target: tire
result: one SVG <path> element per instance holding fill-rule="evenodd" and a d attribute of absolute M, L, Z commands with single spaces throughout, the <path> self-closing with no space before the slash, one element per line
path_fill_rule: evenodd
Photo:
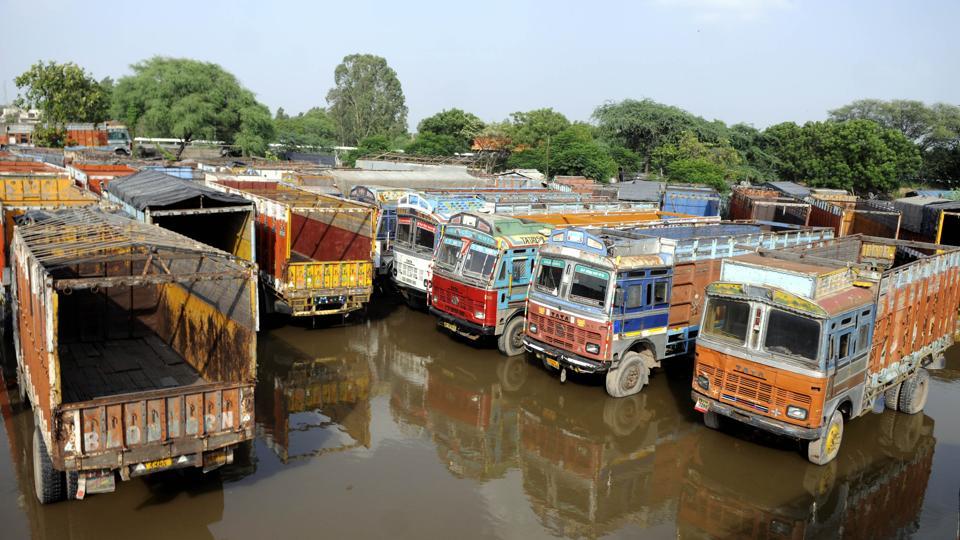
<path fill-rule="evenodd" d="M 606 389 L 609 395 L 616 398 L 621 398 L 638 393 L 649 380 L 649 369 L 643 361 L 641 354 L 634 351 L 630 351 L 625 354 L 618 367 L 607 372 L 605 383 Z"/>
<path fill-rule="evenodd" d="M 906 414 L 916 414 L 922 412 L 925 406 L 929 392 L 929 374 L 926 369 L 920 368 L 914 375 L 902 383 L 899 399 L 899 410 Z"/>
<path fill-rule="evenodd" d="M 35 428 L 33 439 L 33 463 L 35 492 L 38 500 L 41 504 L 48 504 L 61 501 L 64 497 L 64 482 L 63 473 L 54 468 L 48 452 L 38 428 Z"/>
<path fill-rule="evenodd" d="M 884 391 L 884 400 L 885 406 L 888 410 L 895 411 L 899 410 L 900 395 L 902 384 L 898 384 Z"/>
<path fill-rule="evenodd" d="M 835 410 L 831 416 L 827 424 L 827 428 L 821 438 L 809 442 L 807 449 L 807 457 L 810 462 L 819 465 L 825 465 L 835 459 L 839 452 L 842 441 L 844 423 L 842 414 L 839 410 Z"/>
<path fill-rule="evenodd" d="M 498 348 L 502 354 L 508 357 L 517 356 L 521 354 L 525 351 L 522 341 L 524 329 L 525 317 L 519 316 L 509 321 L 506 325 L 503 332 L 498 339 Z"/>
<path fill-rule="evenodd" d="M 717 431 L 720 427 L 720 415 L 713 411 L 708 411 L 703 413 L 703 417 L 704 425 L 709 428 Z"/>
<path fill-rule="evenodd" d="M 65 472 L 65 483 L 66 489 L 65 498 L 68 500 L 76 500 L 79 483 L 79 477 L 78 472 Z"/>
<path fill-rule="evenodd" d="M 620 399 L 609 399 L 605 402 L 602 414 L 603 423 L 618 437 L 626 437 L 633 433 L 646 419 L 643 396 L 635 395 Z"/>

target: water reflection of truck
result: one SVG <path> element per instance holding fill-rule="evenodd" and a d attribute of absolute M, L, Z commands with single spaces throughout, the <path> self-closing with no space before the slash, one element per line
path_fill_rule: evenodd
<path fill-rule="evenodd" d="M 371 439 L 370 425 L 371 415 L 370 401 L 371 383 L 370 365 L 362 358 L 313 358 L 273 335 L 264 340 L 259 387 L 258 422 L 266 431 L 265 441 L 284 464 L 325 454 L 369 446 Z"/>
<path fill-rule="evenodd" d="M 878 425 L 860 429 L 830 471 L 811 465 L 784 465 L 780 459 L 770 459 L 770 450 L 752 444 L 721 441 L 711 445 L 705 436 L 695 448 L 682 486 L 678 520 L 679 538 L 759 538 L 799 540 L 819 538 L 905 538 L 916 534 L 932 465 L 936 442 L 933 436 L 933 420 L 923 415 L 904 416 L 889 413 L 869 420 Z"/>
<path fill-rule="evenodd" d="M 597 399 L 566 400 L 554 392 L 528 392 L 521 401 L 520 426 L 520 465 L 523 477 L 523 487 L 533 509 L 545 527 L 557 535 L 593 538 L 614 532 L 631 523 L 644 529 L 674 521 L 681 482 L 696 443 L 695 427 L 678 419 L 675 399 L 665 384 L 642 394 L 620 399 Z"/>
<path fill-rule="evenodd" d="M 13 325 L 20 389 L 28 397 L 35 417 L 33 456 L 36 494 L 42 504 L 114 490 L 116 472 L 124 480 L 169 469 L 195 467 L 209 471 L 232 461 L 234 447 L 253 438 L 253 390 L 256 373 L 256 269 L 251 265 L 163 229 L 90 209 L 32 213 L 29 224 L 18 226 L 13 239 Z"/>
<path fill-rule="evenodd" d="M 833 232 L 827 229 L 787 228 L 740 223 L 728 224 L 629 229 L 571 229 L 553 232 L 549 242 L 540 249 L 529 294 L 524 344 L 550 368 L 561 370 L 562 379 L 568 370 L 591 374 L 605 374 L 607 393 L 615 398 L 638 393 L 648 381 L 650 370 L 661 365 L 662 360 L 687 354 L 691 351 L 699 329 L 699 319 L 704 287 L 717 277 L 721 259 L 764 247 L 772 249 L 832 238 Z"/>
<path fill-rule="evenodd" d="M 721 416 L 806 442 L 808 460 L 821 465 L 833 460 L 839 452 L 845 421 L 884 407 L 910 414 L 922 412 L 929 389 L 929 376 L 925 368 L 942 367 L 945 350 L 953 343 L 960 303 L 960 247 L 944 251 L 941 246 L 871 237 L 852 236 L 802 248 L 751 255 L 725 261 L 718 282 L 710 284 L 698 343 L 692 396 L 708 427 L 718 427 Z"/>

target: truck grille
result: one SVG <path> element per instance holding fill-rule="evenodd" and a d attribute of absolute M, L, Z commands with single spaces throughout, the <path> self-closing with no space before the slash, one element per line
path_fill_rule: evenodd
<path fill-rule="evenodd" d="M 399 281 L 412 286 L 424 291 L 423 282 L 426 277 L 426 272 L 423 270 L 418 268 L 411 263 L 404 261 L 397 265 L 397 277 Z"/>
<path fill-rule="evenodd" d="M 472 321 L 477 318 L 473 315 L 478 311 L 485 311 L 483 302 L 469 298 L 464 295 L 459 295 L 449 290 L 435 286 L 432 291 L 432 305 L 446 312 L 459 317 L 465 320 Z"/>
<path fill-rule="evenodd" d="M 708 365 L 698 365 L 697 369 L 709 378 L 712 389 L 720 389 L 722 399 L 747 405 L 752 408 L 767 413 L 773 408 L 777 408 L 785 412 L 786 407 L 791 404 L 809 406 L 812 401 L 811 396 L 776 387 L 768 383 L 736 373 L 724 372 Z"/>
<path fill-rule="evenodd" d="M 538 326 L 537 339 L 549 345 L 571 352 L 579 353 L 588 341 L 593 343 L 600 344 L 602 338 L 601 334 L 581 328 L 575 325 L 534 313 L 528 313 L 531 322 Z"/>

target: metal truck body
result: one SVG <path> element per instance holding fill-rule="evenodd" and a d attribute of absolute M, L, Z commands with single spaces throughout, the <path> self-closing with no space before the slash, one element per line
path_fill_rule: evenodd
<path fill-rule="evenodd" d="M 114 490 L 116 473 L 123 479 L 169 469 L 198 466 L 208 471 L 231 461 L 235 445 L 254 438 L 254 384 L 256 377 L 256 269 L 253 265 L 164 229 L 89 208 L 29 213 L 14 234 L 13 329 L 20 391 L 28 397 L 35 417 L 34 466 L 37 497 L 44 503 Z"/>
<path fill-rule="evenodd" d="M 830 229 L 792 228 L 773 233 L 771 225 L 740 223 L 690 225 L 681 223 L 673 227 L 626 229 L 571 229 L 554 232 L 538 256 L 528 300 L 524 345 L 551 368 L 586 373 L 606 373 L 608 393 L 617 398 L 638 392 L 646 384 L 650 370 L 661 366 L 661 360 L 690 353 L 697 335 L 705 286 L 718 278 L 721 259 L 765 248 L 774 249 L 833 238 Z"/>
<path fill-rule="evenodd" d="M 793 249 L 755 254 L 725 261 L 718 281 L 709 286 L 697 347 L 692 396 L 708 425 L 717 428 L 720 415 L 767 431 L 807 441 L 807 458 L 815 464 L 826 464 L 839 453 L 844 422 L 883 407 L 911 414 L 919 412 L 925 404 L 929 377 L 924 368 L 942 367 L 944 351 L 953 343 L 960 303 L 960 248 L 856 235 Z"/>
<path fill-rule="evenodd" d="M 68 166 L 68 170 L 75 181 L 76 185 L 83 189 L 99 195 L 101 195 L 111 180 L 115 178 L 127 176 L 134 174 L 137 170 L 125 165 L 99 164 L 91 164 L 81 163 Z"/>
<path fill-rule="evenodd" d="M 770 189 L 739 187 L 734 187 L 731 197 L 729 215 L 732 220 L 754 220 L 767 221 L 800 225 L 809 225 L 811 207 L 811 203 L 791 197 L 782 195 L 780 191 Z"/>
<path fill-rule="evenodd" d="M 119 155 L 130 155 L 132 146 L 129 132 L 125 126 L 113 123 L 96 124 L 90 123 L 71 123 L 66 125 L 66 135 L 65 146 L 72 147 L 104 148 Z"/>
<path fill-rule="evenodd" d="M 278 182 L 245 182 L 233 180 L 216 180 L 208 183 L 211 187 L 239 195 L 254 202 L 257 210 L 255 233 L 257 241 L 256 254 L 262 281 L 271 298 L 266 304 L 267 311 L 302 316 L 344 314 L 361 309 L 371 298 L 373 278 L 374 227 L 377 217 L 377 209 L 361 202 L 306 191 Z"/>
<path fill-rule="evenodd" d="M 836 238 L 857 234 L 897 239 L 899 235 L 901 214 L 891 203 L 885 201 L 863 200 L 826 200 L 814 198 L 811 203 L 808 224 L 812 226 L 830 227 L 834 229 Z"/>

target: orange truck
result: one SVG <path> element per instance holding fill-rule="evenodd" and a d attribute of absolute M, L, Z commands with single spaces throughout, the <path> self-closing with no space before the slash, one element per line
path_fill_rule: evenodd
<path fill-rule="evenodd" d="M 256 340 L 257 274 L 255 265 L 162 228 L 90 208 L 38 210 L 24 216 L 25 223 L 17 227 L 11 249 L 13 256 L 13 328 L 20 396 L 28 399 L 34 417 L 33 466 L 37 498 L 43 504 L 115 490 L 116 481 L 173 469 L 193 467 L 209 471 L 232 462 L 234 449 L 253 438 L 256 370 Z"/>
<path fill-rule="evenodd" d="M 943 368 L 944 352 L 954 341 L 960 304 L 960 248 L 883 238 L 855 235 L 796 248 L 762 252 L 724 260 L 719 281 L 709 284 L 695 360 L 692 396 L 708 427 L 719 428 L 721 416 L 805 443 L 807 459 L 820 466 L 831 461 L 839 454 L 845 421 L 886 408 L 912 415 L 923 411 L 929 390 L 929 369 Z"/>

